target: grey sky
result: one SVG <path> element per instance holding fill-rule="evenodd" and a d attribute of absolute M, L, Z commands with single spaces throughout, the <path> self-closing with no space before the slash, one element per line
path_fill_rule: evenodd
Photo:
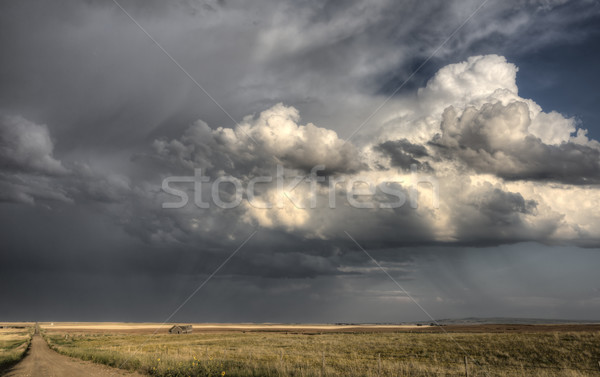
<path fill-rule="evenodd" d="M 0 320 L 163 320 L 256 229 L 255 235 L 174 319 L 198 321 L 391 322 L 427 319 L 346 235 L 347 231 L 389 270 L 417 300 L 437 318 L 480 316 L 543 317 L 597 319 L 600 314 L 598 266 L 599 258 L 600 153 L 597 98 L 600 3 L 596 1 L 510 1 L 486 3 L 348 142 L 344 142 L 482 2 L 478 1 L 415 1 L 289 2 L 181 1 L 169 3 L 121 0 L 120 4 L 191 74 L 239 124 L 232 122 L 112 1 L 4 2 L 0 7 L 0 221 Z M 331 210 L 320 192 L 317 209 L 263 211 L 244 204 L 233 209 L 185 207 L 175 211 L 161 208 L 163 202 L 173 200 L 160 189 L 163 177 L 193 174 L 196 167 L 213 178 L 231 174 L 246 184 L 254 177 L 274 173 L 279 163 L 290 174 L 306 174 L 314 165 L 325 164 L 327 179 L 363 176 L 393 179 L 409 175 L 410 164 L 440 180 L 440 209 L 421 203 L 418 209 L 366 210 L 341 205 Z M 261 185 L 258 196 L 273 199 L 273 186 Z M 294 193 L 301 201 L 309 198 L 303 185 Z M 341 190 L 334 193 L 340 204 L 346 193 Z"/>

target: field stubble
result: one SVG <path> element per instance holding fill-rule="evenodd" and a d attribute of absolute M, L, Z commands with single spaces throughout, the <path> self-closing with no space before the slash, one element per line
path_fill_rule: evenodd
<path fill-rule="evenodd" d="M 141 371 L 154 376 L 297 376 L 316 377 L 359 376 L 372 377 L 395 376 L 465 376 L 464 355 L 468 354 L 469 376 L 587 376 L 598 375 L 598 361 L 600 357 L 600 335 L 599 331 L 478 333 L 455 332 L 450 335 L 437 332 L 416 332 L 338 333 L 334 332 L 310 333 L 215 331 L 181 335 L 125 333 L 92 333 L 47 329 L 44 334 L 52 348 L 63 354 L 108 365 Z"/>
<path fill-rule="evenodd" d="M 12 327 L 4 328 L 6 327 L 0 328 L 0 373 L 15 364 L 22 359 L 29 345 L 33 331 L 33 326 L 27 326 L 22 328 L 16 328 Z"/>

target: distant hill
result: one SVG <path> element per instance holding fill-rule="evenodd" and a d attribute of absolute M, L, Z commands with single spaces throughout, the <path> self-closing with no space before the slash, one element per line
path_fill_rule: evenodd
<path fill-rule="evenodd" d="M 543 324 L 581 324 L 600 323 L 600 320 L 576 320 L 554 319 L 526 318 L 493 317 L 487 318 L 480 318 L 470 317 L 472 318 L 452 319 L 440 319 L 436 322 L 441 325 L 469 325 L 492 324 L 520 324 L 524 325 Z M 422 321 L 420 322 L 415 322 L 415 324 L 429 324 L 433 321 Z"/>

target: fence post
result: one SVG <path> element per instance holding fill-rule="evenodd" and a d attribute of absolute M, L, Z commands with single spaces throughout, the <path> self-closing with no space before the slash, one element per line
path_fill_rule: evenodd
<path fill-rule="evenodd" d="M 378 353 L 378 376 L 381 376 L 381 355 L 382 354 Z"/>
<path fill-rule="evenodd" d="M 325 353 L 323 350 L 322 355 L 322 376 L 325 376 Z"/>
<path fill-rule="evenodd" d="M 469 377 L 468 369 L 468 365 L 467 356 L 464 356 L 465 373 L 465 376 L 468 377 Z"/>

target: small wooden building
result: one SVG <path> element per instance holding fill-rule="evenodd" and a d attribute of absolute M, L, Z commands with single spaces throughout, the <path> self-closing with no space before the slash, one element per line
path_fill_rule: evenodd
<path fill-rule="evenodd" d="M 192 333 L 192 325 L 174 325 L 169 329 L 169 333 L 172 334 L 185 334 Z"/>

